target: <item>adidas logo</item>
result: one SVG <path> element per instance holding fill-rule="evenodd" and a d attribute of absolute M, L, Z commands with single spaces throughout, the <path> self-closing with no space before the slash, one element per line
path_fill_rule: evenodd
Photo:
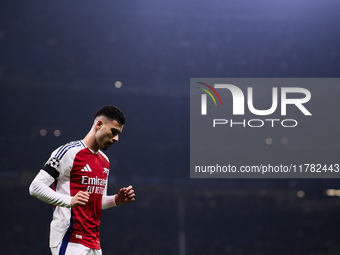
<path fill-rule="evenodd" d="M 80 171 L 85 172 L 92 172 L 92 170 L 88 164 Z"/>

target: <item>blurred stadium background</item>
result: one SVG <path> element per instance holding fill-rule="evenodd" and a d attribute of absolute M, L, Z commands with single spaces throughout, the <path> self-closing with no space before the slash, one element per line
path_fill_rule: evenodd
<path fill-rule="evenodd" d="M 128 119 L 119 142 L 106 153 L 111 160 L 110 189 L 111 195 L 121 186 L 133 184 L 137 195 L 137 202 L 103 212 L 101 230 L 103 254 L 168 255 L 218 255 L 222 254 L 245 255 L 331 255 L 340 254 L 340 198 L 337 198 L 340 181 L 336 179 L 282 179 L 190 180 L 189 174 L 189 77 L 340 77 L 340 65 L 339 0 L 221 1 L 163 0 L 127 1 L 29 1 L 13 0 L 1 3 L 0 14 L 0 105 L 1 109 L 0 190 L 2 194 L 1 213 L 0 254 L 49 254 L 48 233 L 53 208 L 29 196 L 28 185 L 56 147 L 69 141 L 83 138 L 91 126 L 94 113 L 103 105 L 114 104 L 123 109 Z M 333 161 L 339 160 L 338 136 L 330 141 L 324 141 L 323 146 Z M 312 139 L 313 135 L 301 129 L 300 141 Z M 276 149 L 280 151 L 282 145 L 270 147 L 274 158 Z M 271 138 L 281 141 L 282 135 L 278 133 Z M 289 140 L 289 144 L 294 144 L 296 137 Z M 317 135 L 322 138 L 326 128 Z"/>

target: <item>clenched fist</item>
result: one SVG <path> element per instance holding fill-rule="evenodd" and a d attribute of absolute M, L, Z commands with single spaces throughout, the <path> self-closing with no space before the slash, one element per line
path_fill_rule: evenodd
<path fill-rule="evenodd" d="M 135 194 L 132 186 L 131 185 L 127 187 L 125 187 L 120 189 L 118 193 L 115 197 L 116 206 L 117 205 L 124 203 L 129 203 L 133 201 L 135 201 Z"/>
<path fill-rule="evenodd" d="M 90 192 L 80 191 L 72 198 L 71 203 L 71 207 L 84 206 L 88 202 L 90 197 L 90 193 L 88 193 Z"/>

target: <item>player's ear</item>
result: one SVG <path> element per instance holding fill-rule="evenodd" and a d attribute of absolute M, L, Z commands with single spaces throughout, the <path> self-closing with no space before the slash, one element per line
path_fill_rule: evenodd
<path fill-rule="evenodd" d="M 99 130 L 103 125 L 103 121 L 100 119 L 96 121 L 98 122 L 95 123 L 96 130 Z"/>

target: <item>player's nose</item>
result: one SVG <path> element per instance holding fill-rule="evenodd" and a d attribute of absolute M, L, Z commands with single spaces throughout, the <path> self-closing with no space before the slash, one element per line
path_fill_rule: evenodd
<path fill-rule="evenodd" d="M 118 134 L 113 137 L 113 142 L 117 142 L 119 139 L 119 135 Z"/>

